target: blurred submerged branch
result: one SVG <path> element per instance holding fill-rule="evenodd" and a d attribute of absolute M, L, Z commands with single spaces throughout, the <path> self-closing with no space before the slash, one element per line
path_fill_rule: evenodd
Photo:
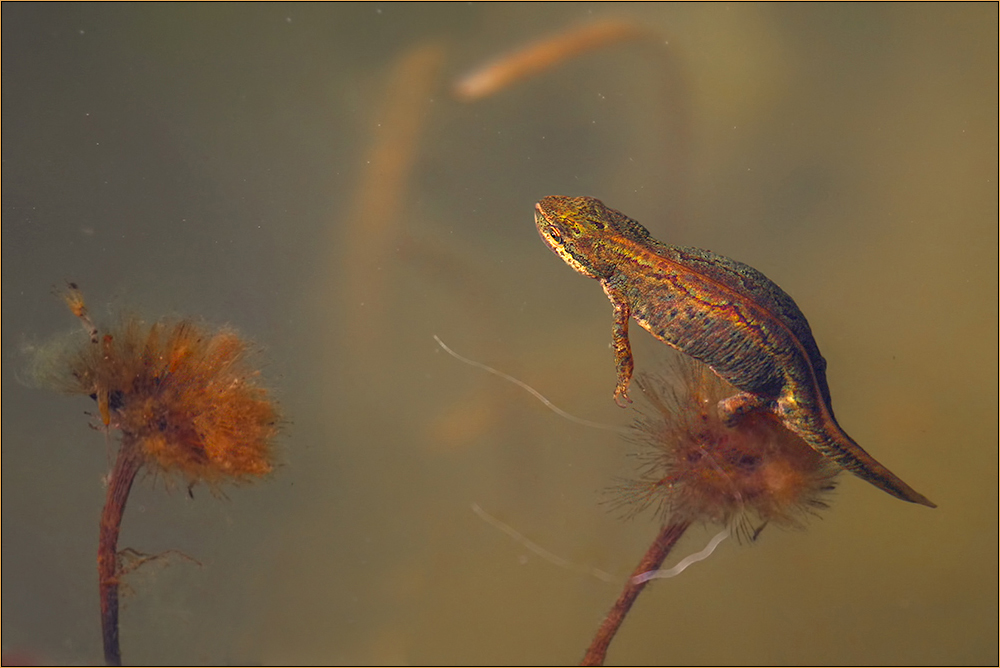
<path fill-rule="evenodd" d="M 472 102 L 491 96 L 515 83 L 539 74 L 579 55 L 626 40 L 653 35 L 633 23 L 614 19 L 606 19 L 574 27 L 562 32 L 545 37 L 499 57 L 463 76 L 453 85 L 452 94 L 461 101 Z"/>
<path fill-rule="evenodd" d="M 408 186 L 421 135 L 428 115 L 445 52 L 442 46 L 431 43 L 419 46 L 405 53 L 398 59 L 389 75 L 383 99 L 375 113 L 372 144 L 361 172 L 360 183 L 349 213 L 337 265 L 337 279 L 343 281 L 343 296 L 350 314 L 345 323 L 346 342 L 354 349 L 377 350 L 382 329 L 387 289 L 395 263 L 394 258 L 407 208 Z M 357 358 L 368 359 L 368 353 L 357 350 Z"/>

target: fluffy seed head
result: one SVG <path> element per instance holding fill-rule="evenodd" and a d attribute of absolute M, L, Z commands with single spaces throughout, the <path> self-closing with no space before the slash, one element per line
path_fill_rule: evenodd
<path fill-rule="evenodd" d="M 639 456 L 643 464 L 640 476 L 619 486 L 616 501 L 628 505 L 633 512 L 653 505 L 673 521 L 683 520 L 735 525 L 738 533 L 752 537 L 768 522 L 800 527 L 805 516 L 827 506 L 824 498 L 833 487 L 837 469 L 769 413 L 755 412 L 743 417 L 734 427 L 725 426 L 717 411 L 718 402 L 739 392 L 719 378 L 707 367 L 682 356 L 669 377 L 641 376 L 636 380 L 648 401 L 649 408 L 642 412 L 634 425 L 636 438 L 643 448 Z"/>
<path fill-rule="evenodd" d="M 266 390 L 258 385 L 258 373 L 247 364 L 248 344 L 230 329 L 211 330 L 190 320 L 164 320 L 149 324 L 128 316 L 115 329 L 100 333 L 46 365 L 59 372 L 54 379 L 58 388 L 68 393 L 89 395 L 96 400 L 103 424 L 138 442 L 149 466 L 166 474 L 179 476 L 191 484 L 246 480 L 269 473 L 273 469 L 271 442 L 277 431 L 278 413 Z M 81 306 L 73 312 L 80 317 L 83 302 L 77 291 L 73 294 Z"/>

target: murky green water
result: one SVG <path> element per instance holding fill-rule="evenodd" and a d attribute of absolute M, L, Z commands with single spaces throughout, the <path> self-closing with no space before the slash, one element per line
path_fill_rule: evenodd
<path fill-rule="evenodd" d="M 143 569 L 130 578 L 121 627 L 123 658 L 131 663 L 572 663 L 578 661 L 620 587 L 546 562 L 471 511 L 477 504 L 558 556 L 626 578 L 657 531 L 652 516 L 622 522 L 600 505 L 602 490 L 630 471 L 627 443 L 556 417 L 520 390 L 444 355 L 432 338 L 525 380 L 567 410 L 592 420 L 625 424 L 631 417 L 611 401 L 610 306 L 596 283 L 575 274 L 542 245 L 533 228 L 532 205 L 547 194 L 590 194 L 640 220 L 664 241 L 709 248 L 758 267 L 793 296 L 809 318 L 824 356 L 839 420 L 856 440 L 941 507 L 933 511 L 900 502 L 846 475 L 830 509 L 802 532 L 767 529 L 752 547 L 726 541 L 709 560 L 644 592 L 610 651 L 613 663 L 748 664 L 968 664 L 997 662 L 997 218 L 997 5 L 930 5 L 44 5 L 3 4 L 3 653 L 42 661 L 91 663 L 101 660 L 95 555 L 107 451 L 103 436 L 87 426 L 92 403 L 30 388 L 23 381 L 24 346 L 77 326 L 49 289 L 67 278 L 80 283 L 99 318 L 125 307 L 153 316 L 180 312 L 235 326 L 264 348 L 265 372 L 289 420 L 274 478 L 215 498 L 148 479 L 138 485 L 126 512 L 121 544 L 148 552 L 177 548 L 202 563 Z M 595 51 L 484 101 L 462 105 L 448 96 L 448 82 L 489 58 L 541 35 L 605 15 L 633 18 L 661 33 L 669 44 L 630 42 Z M 427 88 L 396 117 L 419 121 L 397 178 L 369 167 L 394 118 L 385 101 L 394 67 L 425 48 Z M 634 328 L 638 369 L 663 365 L 663 346 Z M 378 233 L 364 226 L 393 195 L 401 208 Z M 702 548 L 714 527 L 686 535 L 674 559 Z"/>

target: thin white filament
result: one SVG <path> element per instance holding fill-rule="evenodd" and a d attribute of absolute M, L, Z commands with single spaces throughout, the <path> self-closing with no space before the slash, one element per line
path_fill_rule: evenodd
<path fill-rule="evenodd" d="M 723 540 L 730 535 L 730 529 L 726 528 L 712 538 L 704 549 L 688 556 L 669 569 L 651 571 L 632 577 L 633 584 L 641 584 L 653 579 L 670 578 L 678 575 L 691 565 L 709 557 Z"/>
<path fill-rule="evenodd" d="M 610 583 L 616 581 L 611 575 L 597 568 L 574 564 L 556 555 L 530 540 L 513 528 L 487 513 L 477 504 L 472 504 L 471 508 L 476 515 L 485 521 L 506 534 L 543 559 L 559 567 L 591 575 L 603 581 Z"/>
<path fill-rule="evenodd" d="M 631 433 L 629 428 L 591 421 L 577 417 L 559 408 L 532 387 L 516 378 L 498 370 L 460 355 L 445 344 L 437 335 L 433 335 L 434 339 L 441 348 L 457 360 L 495 375 L 520 387 L 528 392 L 555 413 L 566 419 L 579 424 L 590 427 L 615 431 L 622 433 Z"/>

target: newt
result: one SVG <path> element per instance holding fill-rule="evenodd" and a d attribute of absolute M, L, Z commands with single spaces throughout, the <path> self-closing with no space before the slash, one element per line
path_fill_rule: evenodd
<path fill-rule="evenodd" d="M 577 273 L 599 280 L 615 311 L 612 340 L 618 377 L 614 398 L 621 407 L 630 402 L 627 392 L 634 366 L 627 329 L 631 317 L 660 341 L 705 364 L 740 392 L 719 402 L 720 417 L 730 426 L 752 410 L 770 412 L 820 454 L 837 462 L 843 468 L 899 499 L 932 507 L 937 506 L 899 478 L 851 439 L 834 418 L 825 365 L 806 318 L 790 296 L 755 268 L 707 250 L 665 244 L 653 238 L 645 226 L 591 197 L 547 196 L 535 205 L 535 222 L 542 240 Z"/>

